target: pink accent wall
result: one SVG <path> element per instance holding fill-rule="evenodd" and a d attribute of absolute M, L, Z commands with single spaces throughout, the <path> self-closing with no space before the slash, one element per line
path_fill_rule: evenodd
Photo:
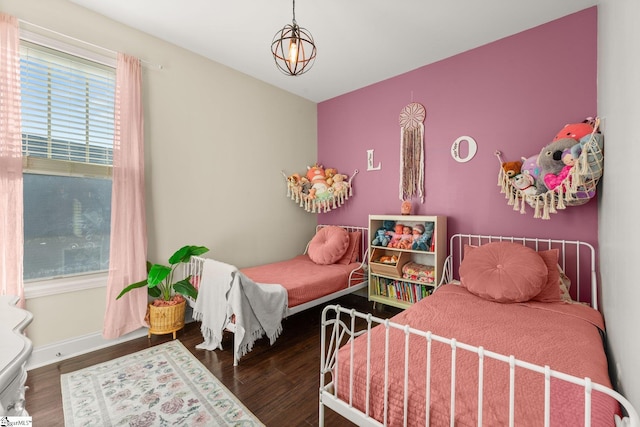
<path fill-rule="evenodd" d="M 565 124 L 578 122 L 597 113 L 597 8 L 593 7 L 344 95 L 318 104 L 318 162 L 327 167 L 333 167 L 351 176 L 355 169 L 359 171 L 352 181 L 354 194 L 343 207 L 318 216 L 318 223 L 367 225 L 368 214 L 399 214 L 401 201 L 399 195 L 400 130 L 398 116 L 403 107 L 412 102 L 420 103 L 426 107 L 425 134 L 425 203 L 413 199 L 413 214 L 447 215 L 449 235 L 460 232 L 568 239 L 597 243 L 597 202 L 594 198 L 586 204 L 552 214 L 550 220 L 533 219 L 533 208 L 527 207 L 527 214 L 521 214 L 510 206 L 497 185 L 499 163 L 494 151 L 500 150 L 505 161 L 516 160 L 539 153 Z M 459 137 L 465 135 L 473 137 L 479 146 L 476 156 L 468 163 L 458 163 L 450 156 L 451 145 Z M 375 150 L 374 166 L 381 162 L 381 171 L 367 171 L 367 152 L 370 148 Z"/>

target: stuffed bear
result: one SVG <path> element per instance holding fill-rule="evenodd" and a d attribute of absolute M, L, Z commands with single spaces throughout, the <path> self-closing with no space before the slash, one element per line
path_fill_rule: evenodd
<path fill-rule="evenodd" d="M 386 234 L 387 229 L 386 231 L 384 228 L 379 228 L 376 232 L 376 236 L 372 242 L 372 246 L 384 246 L 386 247 L 389 243 L 390 239 L 389 238 Z"/>
<path fill-rule="evenodd" d="M 338 172 L 337 169 L 333 168 L 326 168 L 325 171 L 325 177 L 327 182 L 330 187 L 331 185 L 331 181 L 333 180 L 334 174 L 335 176 Z"/>
<path fill-rule="evenodd" d="M 344 191 L 346 191 L 348 187 L 347 181 L 348 177 L 344 174 L 336 173 L 332 178 L 333 181 L 331 187 L 338 193 Z"/>
<path fill-rule="evenodd" d="M 522 162 L 520 161 L 512 161 L 510 162 L 503 162 L 502 165 L 504 172 L 508 178 L 512 178 L 521 172 Z"/>
<path fill-rule="evenodd" d="M 548 174 L 558 175 L 566 165 L 564 163 L 562 159 L 563 153 L 566 149 L 570 149 L 575 143 L 575 139 L 571 138 L 562 138 L 557 140 L 556 140 L 543 148 L 538 156 L 538 164 L 540 168 L 540 172 L 536 182 L 536 186 L 539 194 L 543 193 L 549 190 L 545 182 L 545 176 Z"/>
<path fill-rule="evenodd" d="M 395 221 L 391 220 L 384 220 L 381 227 L 376 231 L 376 236 L 372 242 L 372 246 L 387 246 L 390 240 L 388 233 L 394 230 L 395 225 Z"/>

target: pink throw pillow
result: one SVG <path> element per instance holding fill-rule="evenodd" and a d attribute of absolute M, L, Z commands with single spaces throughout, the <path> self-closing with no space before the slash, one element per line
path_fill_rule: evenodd
<path fill-rule="evenodd" d="M 549 270 L 543 258 L 535 250 L 519 244 L 510 242 L 493 242 L 479 247 L 465 246 L 464 250 L 465 256 L 459 268 L 461 283 L 468 291 L 485 299 L 498 302 L 522 302 L 534 299 L 544 288 L 548 280 Z M 557 290 L 557 280 L 555 284 Z"/>
<path fill-rule="evenodd" d="M 308 251 L 308 256 L 314 263 L 323 265 L 332 264 L 341 259 L 347 250 L 349 245 L 349 234 L 344 228 L 336 226 L 327 226 L 320 229 L 315 235 L 309 244 Z"/>
<path fill-rule="evenodd" d="M 538 253 L 545 263 L 548 269 L 548 278 L 540 293 L 531 299 L 535 301 L 546 302 L 555 302 L 562 301 L 562 296 L 560 286 L 560 274 L 558 268 L 559 249 L 550 249 L 550 250 L 540 251 Z"/>
<path fill-rule="evenodd" d="M 357 261 L 360 249 L 361 231 L 354 231 L 352 232 L 348 232 L 349 236 L 349 245 L 343 256 L 335 263 L 342 264 L 349 264 Z"/>

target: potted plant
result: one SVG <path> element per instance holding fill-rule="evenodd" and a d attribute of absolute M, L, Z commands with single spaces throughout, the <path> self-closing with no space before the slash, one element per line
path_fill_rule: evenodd
<path fill-rule="evenodd" d="M 122 290 L 116 299 L 120 298 L 131 290 L 147 286 L 148 294 L 156 299 L 148 305 L 147 318 L 150 327 L 148 334 L 149 338 L 152 334 L 161 334 L 172 333 L 175 340 L 176 332 L 184 326 L 184 317 L 186 305 L 186 296 L 196 300 L 198 292 L 191 282 L 191 276 L 174 282 L 174 271 L 179 264 L 189 262 L 192 256 L 199 256 L 209 251 L 207 247 L 188 245 L 176 251 L 168 260 L 169 265 L 147 263 L 148 276 L 144 280 L 131 284 Z"/>

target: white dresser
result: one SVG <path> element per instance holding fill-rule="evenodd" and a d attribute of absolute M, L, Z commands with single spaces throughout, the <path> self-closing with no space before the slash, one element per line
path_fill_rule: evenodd
<path fill-rule="evenodd" d="M 24 330 L 31 322 L 33 317 L 31 313 L 15 306 L 19 299 L 14 296 L 0 296 L 0 416 L 28 416 L 25 406 L 25 385 L 27 377 L 26 362 L 32 351 L 32 343 L 24 334 Z"/>

